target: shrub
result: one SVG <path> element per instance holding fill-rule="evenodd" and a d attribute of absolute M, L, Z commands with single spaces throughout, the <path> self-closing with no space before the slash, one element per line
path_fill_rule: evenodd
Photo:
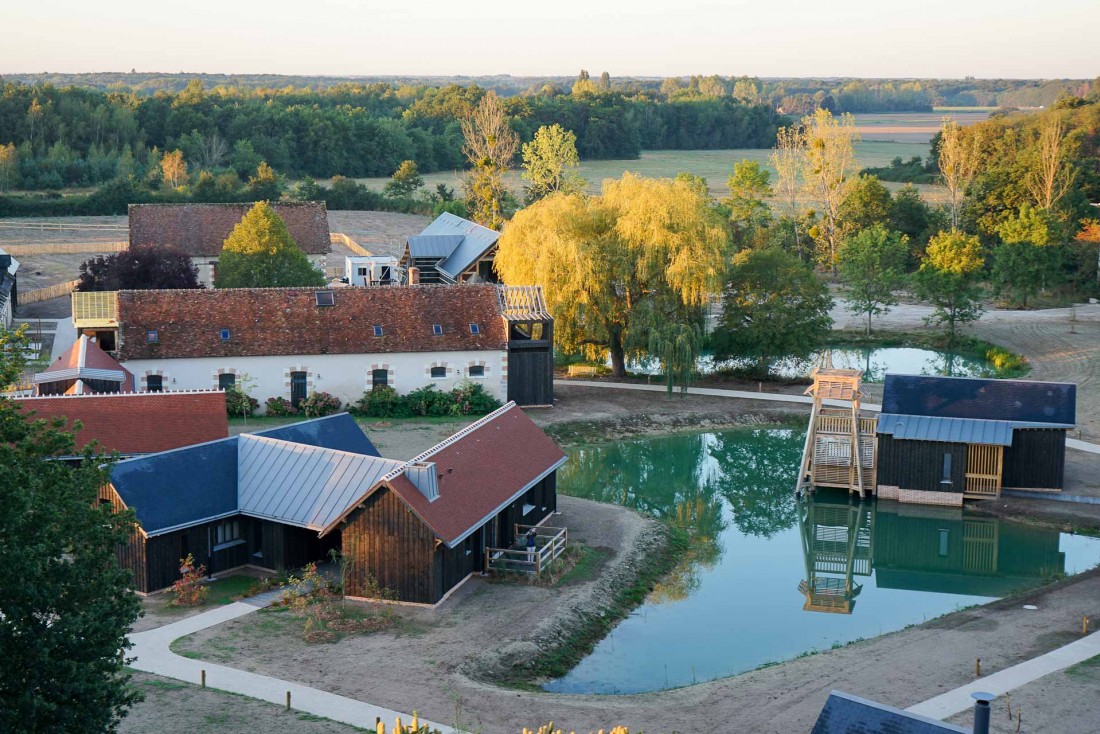
<path fill-rule="evenodd" d="M 267 399 L 265 403 L 265 411 L 267 415 L 274 416 L 290 416 L 297 415 L 300 411 L 290 401 L 283 397 L 273 397 Z"/>
<path fill-rule="evenodd" d="M 300 404 L 300 408 L 305 415 L 310 418 L 321 417 L 331 415 L 337 412 L 341 409 L 342 405 L 341 401 L 336 397 L 326 392 L 320 391 L 312 394 Z"/>
<path fill-rule="evenodd" d="M 205 584 L 204 579 L 206 572 L 205 565 L 196 565 L 192 555 L 188 554 L 186 558 L 180 560 L 180 566 L 181 578 L 171 586 L 176 598 L 171 603 L 176 606 L 196 606 L 204 603 L 210 589 Z"/>
<path fill-rule="evenodd" d="M 452 410 L 452 415 L 480 415 L 487 414 L 499 408 L 501 404 L 494 396 L 489 393 L 482 384 L 466 381 L 454 388 L 451 393 L 453 401 Z"/>
<path fill-rule="evenodd" d="M 248 417 L 253 415 L 259 404 L 257 400 L 246 394 L 236 387 L 226 389 L 226 402 L 227 414 L 231 417 L 236 417 L 241 416 Z"/>
<path fill-rule="evenodd" d="M 442 392 L 435 389 L 436 385 L 432 384 L 407 393 L 403 399 L 410 414 L 416 416 L 443 416 L 453 414 L 451 410 L 454 400 L 451 394 Z"/>
<path fill-rule="evenodd" d="M 404 402 L 395 389 L 389 386 L 379 386 L 365 393 L 354 405 L 348 408 L 355 414 L 373 417 L 398 417 L 404 415 Z"/>
<path fill-rule="evenodd" d="M 993 347 L 986 352 L 986 358 L 998 372 L 1006 372 L 1013 373 L 1021 371 L 1024 367 L 1026 362 L 1022 357 L 1005 349 L 998 347 Z"/>

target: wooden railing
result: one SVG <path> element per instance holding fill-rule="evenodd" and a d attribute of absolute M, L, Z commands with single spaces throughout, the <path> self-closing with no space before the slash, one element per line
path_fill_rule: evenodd
<path fill-rule="evenodd" d="M 568 545 L 568 529 L 544 526 L 517 525 L 515 534 L 518 542 L 522 542 L 523 536 L 533 527 L 536 531 L 536 547 L 532 552 L 524 548 L 485 548 L 486 558 L 485 569 L 495 571 L 532 574 L 538 577 L 553 564 L 565 551 Z"/>
<path fill-rule="evenodd" d="M 78 280 L 74 280 L 68 282 L 57 284 L 43 288 L 19 293 L 18 298 L 19 305 L 26 305 L 64 296 L 71 294 L 79 282 Z"/>

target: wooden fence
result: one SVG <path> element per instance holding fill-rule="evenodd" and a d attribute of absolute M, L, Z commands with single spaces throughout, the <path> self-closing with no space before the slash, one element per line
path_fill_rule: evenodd
<path fill-rule="evenodd" d="M 330 232 L 330 243 L 341 245 L 359 255 L 368 257 L 372 255 L 370 251 L 363 247 L 353 239 L 344 233 Z"/>
<path fill-rule="evenodd" d="M 69 295 L 74 291 L 79 281 L 75 280 L 58 284 L 43 288 L 26 292 L 20 292 L 18 296 L 18 301 L 21 306 L 48 300 Z"/>
<path fill-rule="evenodd" d="M 65 221 L 34 221 L 0 220 L 0 229 L 16 229 L 48 231 L 85 230 L 110 231 L 127 231 L 129 225 L 123 224 L 91 223 L 77 223 Z"/>
<path fill-rule="evenodd" d="M 17 256 L 60 254 L 113 253 L 128 250 L 128 242 L 121 241 L 119 242 L 95 242 L 16 245 L 3 245 L 3 249 L 6 253 Z"/>
<path fill-rule="evenodd" d="M 486 570 L 525 573 L 539 576 L 552 565 L 552 563 L 564 553 L 568 544 L 568 529 L 544 526 L 529 526 L 516 524 L 515 533 L 518 542 L 524 542 L 524 533 L 533 528 L 536 532 L 536 546 L 533 552 L 523 548 L 486 548 Z"/>

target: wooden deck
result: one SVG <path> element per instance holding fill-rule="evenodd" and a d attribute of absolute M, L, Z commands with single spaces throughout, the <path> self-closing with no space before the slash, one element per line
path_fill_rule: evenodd
<path fill-rule="evenodd" d="M 510 548 L 485 548 L 486 558 L 485 568 L 489 571 L 531 574 L 539 577 L 564 553 L 568 545 L 568 528 L 520 525 L 516 524 L 515 529 L 516 544 Z M 532 527 L 536 532 L 536 546 L 532 552 L 525 547 L 525 535 Z"/>

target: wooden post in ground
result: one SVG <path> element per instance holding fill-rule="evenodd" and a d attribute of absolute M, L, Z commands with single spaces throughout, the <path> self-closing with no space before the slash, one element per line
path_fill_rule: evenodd
<path fill-rule="evenodd" d="M 291 691 L 287 689 L 286 694 L 286 710 L 289 711 L 291 710 Z"/>
<path fill-rule="evenodd" d="M 200 678 L 201 688 L 206 688 L 206 670 L 202 668 Z"/>

